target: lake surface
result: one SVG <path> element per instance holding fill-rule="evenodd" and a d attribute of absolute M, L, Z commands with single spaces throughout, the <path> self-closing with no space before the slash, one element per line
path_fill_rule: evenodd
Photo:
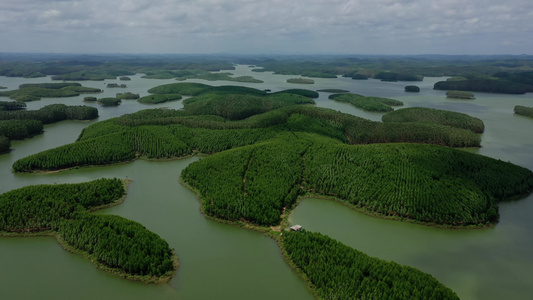
<path fill-rule="evenodd" d="M 65 121 L 45 126 L 45 133 L 30 139 L 12 142 L 12 152 L 0 156 L 0 193 L 27 185 L 82 182 L 104 177 L 132 178 L 125 203 L 97 213 L 116 214 L 141 223 L 164 238 L 181 258 L 177 276 L 168 284 L 156 286 L 132 282 L 105 273 L 81 257 L 67 252 L 51 237 L 12 238 L 0 238 L 0 291 L 3 299 L 269 299 L 313 299 L 306 285 L 284 262 L 275 242 L 262 234 L 208 220 L 200 212 L 196 195 L 178 183 L 178 179 L 182 169 L 199 158 L 160 162 L 138 160 L 131 163 L 105 167 L 88 167 L 50 174 L 14 174 L 9 170 L 15 160 L 43 150 L 74 142 L 83 128 L 95 122 L 148 108 L 165 107 L 180 109 L 182 101 L 151 105 L 143 105 L 134 100 L 123 100 L 121 106 L 104 108 L 94 104 L 85 104 L 99 108 L 99 120 L 89 122 Z M 500 204 L 500 221 L 494 228 L 473 230 L 447 230 L 373 218 L 354 211 L 336 202 L 319 199 L 304 199 L 290 216 L 291 224 L 302 224 L 306 229 L 321 232 L 370 255 L 412 266 L 429 273 L 458 293 L 462 299 L 525 299 L 533 295 L 533 214 L 533 195 L 526 199 Z M 514 105 L 533 106 L 532 94 L 514 96 L 477 93 L 474 101 L 445 99 L 445 92 L 432 90 L 433 84 L 443 78 L 428 78 L 415 84 L 421 88 L 421 93 L 409 94 L 403 91 L 406 82 L 357 81 L 348 78 L 316 79 L 313 85 L 290 84 L 285 81 L 296 76 L 252 72 L 248 66 L 239 66 L 232 72 L 236 76 L 251 75 L 265 83 L 241 83 L 217 81 L 190 80 L 215 85 L 241 85 L 275 91 L 290 88 L 322 89 L 339 88 L 363 95 L 387 97 L 404 101 L 404 107 L 421 106 L 463 112 L 482 119 L 486 126 L 481 148 L 468 150 L 533 169 L 533 119 L 513 115 Z M 82 82 L 84 86 L 103 88 L 104 92 L 96 97 L 105 97 L 128 91 L 144 96 L 151 87 L 176 81 L 147 79 L 134 75 L 131 81 L 121 82 L 117 80 Z M 316 105 L 378 121 L 383 114 L 364 112 L 349 105 L 328 100 L 329 93 L 321 93 Z M 51 103 L 82 105 L 83 96 L 69 98 L 47 99 L 28 103 L 28 109 L 37 109 Z M 50 78 L 29 79 L 0 77 L 0 85 L 14 89 L 21 83 L 50 82 Z M 106 88 L 106 83 L 126 83 L 128 88 Z"/>

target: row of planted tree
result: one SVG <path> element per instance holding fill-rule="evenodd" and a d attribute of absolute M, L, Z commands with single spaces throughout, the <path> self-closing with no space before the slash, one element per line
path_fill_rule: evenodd
<path fill-rule="evenodd" d="M 322 299 L 459 299 L 453 291 L 442 284 L 432 276 L 417 269 L 374 258 L 323 235 L 302 230 L 298 232 L 283 232 L 281 240 L 282 247 L 292 263 L 305 274 L 307 280 L 311 282 L 315 289 L 315 293 Z"/>
<path fill-rule="evenodd" d="M 278 225 L 284 207 L 291 207 L 299 193 L 313 193 L 334 197 L 367 212 L 387 217 L 408 219 L 419 222 L 437 224 L 445 226 L 484 225 L 498 221 L 497 202 L 531 192 L 533 185 L 533 173 L 527 169 L 489 158 L 453 149 L 428 145 L 400 144 L 349 146 L 327 138 L 301 133 L 291 134 L 287 133 L 269 141 L 219 153 L 192 164 L 182 172 L 182 179 L 201 194 L 206 213 L 214 217 L 235 221 L 243 219 L 259 225 Z M 261 170 L 260 176 L 255 170 Z M 210 174 L 209 169 L 216 170 Z"/>
<path fill-rule="evenodd" d="M 451 146 L 479 146 L 479 136 L 469 130 L 431 123 L 413 122 L 375 122 L 329 110 L 303 106 L 292 106 L 278 109 L 243 120 L 230 122 L 225 119 L 209 116 L 189 115 L 187 111 L 155 110 L 146 111 L 95 124 L 85 129 L 76 143 L 71 144 L 52 149 L 18 160 L 12 167 L 17 172 L 43 170 L 48 171 L 72 167 L 77 165 L 106 164 L 133 159 L 138 155 L 154 158 L 166 158 L 190 155 L 195 150 L 206 153 L 217 152 L 238 146 L 248 145 L 262 140 L 266 140 L 283 131 L 303 131 L 316 133 L 354 144 L 384 143 L 391 142 L 407 142 L 430 143 Z"/>

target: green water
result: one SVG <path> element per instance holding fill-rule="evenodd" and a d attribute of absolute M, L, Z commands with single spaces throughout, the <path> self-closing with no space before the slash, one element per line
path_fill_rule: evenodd
<path fill-rule="evenodd" d="M 156 286 L 127 281 L 98 270 L 82 257 L 64 251 L 53 238 L 0 238 L 0 296 L 4 299 L 313 299 L 303 281 L 285 264 L 274 241 L 259 233 L 207 220 L 200 212 L 196 195 L 178 183 L 180 171 L 197 158 L 165 162 L 137 161 L 116 166 L 83 168 L 50 174 L 12 174 L 9 169 L 15 160 L 40 151 L 75 141 L 82 129 L 95 122 L 147 108 L 161 107 L 182 108 L 181 101 L 149 106 L 140 104 L 133 100 L 123 100 L 119 107 L 99 108 L 100 119 L 89 122 L 66 121 L 45 126 L 45 133 L 24 141 L 13 142 L 13 152 L 0 156 L 0 193 L 27 185 L 81 182 L 103 177 L 132 178 L 126 201 L 121 205 L 98 213 L 117 214 L 141 223 L 164 238 L 176 251 L 180 259 L 180 270 L 170 283 Z M 368 217 L 329 200 L 304 199 L 290 217 L 292 224 L 301 224 L 307 229 L 324 233 L 373 256 L 413 266 L 430 273 L 457 292 L 462 299 L 526 299 L 533 294 L 533 219 L 529 217 L 533 210 L 532 196 L 527 199 L 500 205 L 501 221 L 494 228 L 478 230 L 444 230 Z M 357 81 L 348 78 L 316 79 L 314 85 L 299 85 L 286 83 L 286 79 L 296 77 L 266 73 L 252 73 L 248 67 L 238 66 L 234 76 L 251 75 L 266 82 L 262 84 L 195 81 L 216 85 L 236 84 L 275 91 L 290 88 L 322 89 L 327 88 L 340 88 L 364 95 L 388 97 L 404 101 L 405 107 L 422 106 L 461 111 L 480 118 L 485 122 L 486 130 L 482 137 L 483 148 L 471 150 L 533 169 L 533 136 L 529 133 L 533 120 L 513 115 L 514 104 L 533 106 L 532 95 L 508 96 L 477 93 L 474 101 L 446 100 L 443 91 L 432 91 L 433 83 L 441 79 L 429 78 L 418 84 L 422 90 L 420 94 L 408 94 L 402 91 L 406 83 L 386 83 L 375 80 Z M 145 95 L 150 87 L 173 82 L 173 80 L 148 80 L 136 75 L 127 83 L 128 89 L 106 89 L 105 84 L 118 81 L 83 82 L 85 86 L 99 87 L 105 90 L 98 98 L 128 91 Z M 328 100 L 328 93 L 320 93 L 316 106 L 326 107 L 378 121 L 382 114 L 364 112 L 349 105 Z M 28 109 L 36 109 L 51 103 L 81 105 L 83 96 L 70 98 L 48 99 L 28 103 Z M 47 82 L 51 79 L 28 79 L 0 77 L 0 85 L 15 89 L 20 83 Z"/>

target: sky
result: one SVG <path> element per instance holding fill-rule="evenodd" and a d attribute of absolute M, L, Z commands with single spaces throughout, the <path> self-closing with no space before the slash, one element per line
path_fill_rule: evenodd
<path fill-rule="evenodd" d="M 0 0 L 0 52 L 107 53 L 167 53 L 190 54 L 228 53 L 243 54 L 383 54 L 387 55 L 434 54 L 533 54 L 533 0 L 406 0 L 402 1 L 376 0 L 121 0 Z"/>

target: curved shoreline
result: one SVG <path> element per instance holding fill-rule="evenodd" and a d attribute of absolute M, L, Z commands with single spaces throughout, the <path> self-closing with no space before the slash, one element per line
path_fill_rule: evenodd
<path fill-rule="evenodd" d="M 274 240 L 278 246 L 279 252 L 283 259 L 300 277 L 304 281 L 315 298 L 315 299 L 319 299 L 315 286 L 309 279 L 307 275 L 290 260 L 288 255 L 284 247 L 281 238 L 284 229 L 283 225 L 292 210 L 297 206 L 298 200 L 296 201 L 294 206 L 290 210 L 284 209 L 283 217 L 280 223 L 280 231 L 273 229 L 275 228 L 256 225 L 243 221 L 234 221 L 222 219 L 205 214 L 204 207 L 202 201 L 202 197 L 198 190 L 183 181 L 180 176 L 178 180 L 180 184 L 181 184 L 196 194 L 196 198 L 200 205 L 200 213 L 206 218 L 220 223 L 238 227 L 255 231 L 262 233 Z"/>
<path fill-rule="evenodd" d="M 15 174 L 50 174 L 83 168 L 90 168 L 95 167 L 93 168 L 103 167 L 116 166 L 133 162 L 137 160 L 152 161 L 160 162 L 167 161 L 173 161 L 190 158 L 196 156 L 209 155 L 198 152 L 192 151 L 194 152 L 190 154 L 183 156 L 167 158 L 149 158 L 145 156 L 138 156 L 132 159 L 104 164 L 100 164 L 98 165 L 92 164 L 78 165 L 71 167 L 54 170 L 43 170 L 21 171 L 15 171 L 11 168 L 11 172 Z"/>
<path fill-rule="evenodd" d="M 376 214 L 371 214 L 368 210 L 363 210 L 340 199 L 330 196 L 319 195 L 310 193 L 306 193 L 305 195 L 299 196 L 292 206 L 284 208 L 281 216 L 280 225 L 268 227 L 256 225 L 250 223 L 243 220 L 235 221 L 222 219 L 205 214 L 204 207 L 202 200 L 202 196 L 198 190 L 183 181 L 180 176 L 178 181 L 184 186 L 196 194 L 196 198 L 200 205 L 200 211 L 204 217 L 220 223 L 260 232 L 273 239 L 278 246 L 279 252 L 284 261 L 292 268 L 306 284 L 310 291 L 316 299 L 320 299 L 316 287 L 302 269 L 297 266 L 290 258 L 283 244 L 282 236 L 284 231 L 288 230 L 289 224 L 288 220 L 292 212 L 299 204 L 301 200 L 313 197 L 331 201 L 339 202 L 352 209 L 370 216 L 385 219 L 403 221 L 433 227 L 449 229 L 470 229 L 485 228 L 489 226 L 468 227 L 461 226 L 444 226 L 437 224 L 418 222 L 414 220 L 403 218 L 388 218 L 384 216 Z"/>
<path fill-rule="evenodd" d="M 308 193 L 297 198 L 297 205 L 302 200 L 310 198 L 316 198 L 339 203 L 355 211 L 371 217 L 386 220 L 397 221 L 414 224 L 436 228 L 445 229 L 458 230 L 481 229 L 490 228 L 494 227 L 497 223 L 482 224 L 474 225 L 463 225 L 443 224 L 428 222 L 421 221 L 405 217 L 397 216 L 390 216 L 378 213 L 367 209 L 363 206 L 357 206 L 337 197 L 319 194 Z"/>
<path fill-rule="evenodd" d="M 0 237 L 52 237 L 68 252 L 80 255 L 82 256 L 99 269 L 119 277 L 130 280 L 137 281 L 147 284 L 163 284 L 169 282 L 175 275 L 179 266 L 179 260 L 174 250 L 172 250 L 173 271 L 167 273 L 160 277 L 143 275 L 145 276 L 131 274 L 127 273 L 121 269 L 117 268 L 112 268 L 100 262 L 92 255 L 85 251 L 75 248 L 66 242 L 58 232 L 50 230 L 45 230 L 45 231 L 11 232 L 6 232 L 0 231 Z M 114 202 L 87 210 L 90 213 L 122 204 L 125 200 L 129 186 L 133 180 L 123 179 L 122 182 L 125 192 L 123 196 L 115 200 Z"/>

